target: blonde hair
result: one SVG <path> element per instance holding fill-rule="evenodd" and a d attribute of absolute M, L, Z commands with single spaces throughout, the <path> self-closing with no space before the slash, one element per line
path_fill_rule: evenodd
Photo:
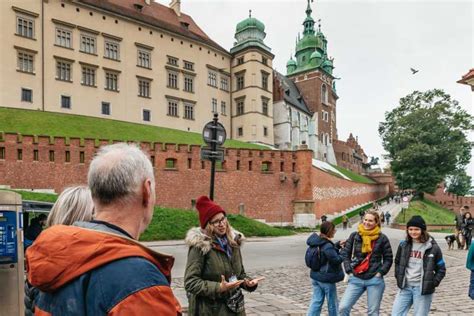
<path fill-rule="evenodd" d="M 366 211 L 365 215 L 364 213 L 364 219 L 366 215 L 370 215 L 374 216 L 376 223 L 379 226 L 381 226 L 381 222 L 379 213 L 376 211 L 371 209 L 371 210 Z"/>
<path fill-rule="evenodd" d="M 233 239 L 236 237 L 231 234 L 232 229 L 227 219 L 226 220 L 226 235 L 229 245 L 232 245 L 230 246 L 234 247 L 238 246 L 237 242 Z M 214 226 L 208 222 L 205 228 L 206 234 L 212 238 L 213 238 L 217 235 L 214 232 Z"/>
<path fill-rule="evenodd" d="M 94 206 L 89 188 L 85 186 L 68 187 L 61 193 L 52 208 L 47 219 L 46 225 L 49 227 L 55 225 L 71 225 L 77 221 L 90 221 L 93 217 Z"/>

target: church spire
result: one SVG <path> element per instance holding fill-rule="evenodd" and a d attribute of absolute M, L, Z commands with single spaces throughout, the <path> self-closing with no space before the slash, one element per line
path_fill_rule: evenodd
<path fill-rule="evenodd" d="M 311 0 L 307 0 L 307 8 L 305 12 L 306 12 L 306 17 L 303 23 L 304 27 L 304 31 L 303 34 L 306 35 L 314 35 L 315 32 L 314 27 L 315 22 L 314 21 L 311 15 L 312 11 L 310 3 Z"/>
<path fill-rule="evenodd" d="M 310 18 L 312 11 L 310 4 L 310 1 L 313 2 L 313 0 L 307 0 L 307 8 L 305 12 L 306 12 L 308 18 L 309 16 Z"/>

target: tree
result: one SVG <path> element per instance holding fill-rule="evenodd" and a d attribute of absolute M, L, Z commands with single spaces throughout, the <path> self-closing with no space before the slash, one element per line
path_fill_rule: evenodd
<path fill-rule="evenodd" d="M 388 152 L 387 158 L 391 160 L 391 169 L 401 189 L 409 188 L 422 192 L 433 193 L 439 183 L 456 170 L 463 169 L 470 161 L 472 144 L 468 141 L 466 133 L 474 128 L 473 117 L 460 107 L 458 102 L 443 91 L 438 89 L 434 89 L 424 92 L 415 91 L 411 94 L 401 98 L 399 106 L 390 112 L 385 113 L 385 121 L 379 124 L 379 133 L 383 141 L 383 147 Z"/>
<path fill-rule="evenodd" d="M 451 193 L 455 194 L 459 196 L 463 196 L 467 195 L 470 191 L 472 187 L 471 183 L 472 179 L 466 172 L 465 169 L 459 169 L 449 176 L 447 180 L 448 184 L 447 191 Z"/>

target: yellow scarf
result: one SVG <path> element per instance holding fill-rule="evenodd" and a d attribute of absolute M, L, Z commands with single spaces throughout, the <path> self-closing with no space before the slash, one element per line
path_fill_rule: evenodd
<path fill-rule="evenodd" d="M 381 232 L 381 230 L 379 226 L 377 226 L 371 230 L 366 230 L 363 225 L 364 224 L 359 224 L 358 228 L 358 232 L 359 234 L 362 238 L 362 253 L 368 253 L 372 251 L 372 244 L 371 246 L 372 241 L 378 239 Z"/>

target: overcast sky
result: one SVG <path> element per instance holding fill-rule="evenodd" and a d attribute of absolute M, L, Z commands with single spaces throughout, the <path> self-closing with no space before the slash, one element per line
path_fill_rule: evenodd
<path fill-rule="evenodd" d="M 322 30 L 328 40 L 328 54 L 335 58 L 334 76 L 342 78 L 337 83 L 337 125 L 339 138 L 345 140 L 351 131 L 358 138 L 368 156 L 382 156 L 384 152 L 378 132 L 378 125 L 384 118 L 384 113 L 396 107 L 399 99 L 415 90 L 423 91 L 434 88 L 441 88 L 461 103 L 466 110 L 473 114 L 473 95 L 469 87 L 456 83 L 473 65 L 473 41 L 474 35 L 473 20 L 474 10 L 473 1 L 402 1 L 373 1 L 321 0 L 312 3 L 313 18 L 322 20 Z M 192 16 L 198 25 L 214 40 L 227 49 L 233 47 L 236 24 L 248 16 L 248 10 L 266 26 L 266 43 L 275 55 L 274 68 L 286 74 L 286 63 L 295 48 L 295 38 L 302 29 L 307 0 L 277 1 L 261 0 L 247 1 L 225 0 L 181 0 L 182 11 Z M 471 163 L 468 172 L 474 176 L 474 164 Z M 420 70 L 413 76 L 410 67 Z M 170 2 L 159 0 L 163 5 Z"/>

